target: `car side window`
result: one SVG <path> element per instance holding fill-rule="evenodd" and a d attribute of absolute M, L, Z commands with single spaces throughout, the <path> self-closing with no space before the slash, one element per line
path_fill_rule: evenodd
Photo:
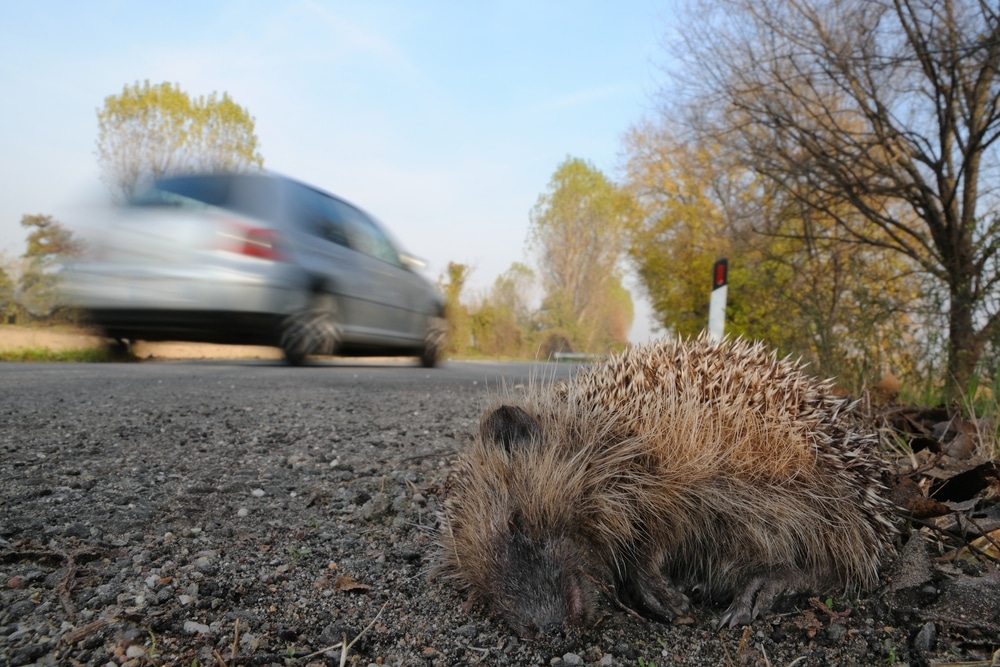
<path fill-rule="evenodd" d="M 350 245 L 343 221 L 338 210 L 333 206 L 334 200 L 316 191 L 303 188 L 299 193 L 299 214 L 308 232 L 313 235 L 343 246 Z"/>
<path fill-rule="evenodd" d="M 402 266 L 397 251 L 389 239 L 382 232 L 365 214 L 351 206 L 337 200 L 329 200 L 336 206 L 345 230 L 350 247 L 365 254 L 397 266 Z"/>

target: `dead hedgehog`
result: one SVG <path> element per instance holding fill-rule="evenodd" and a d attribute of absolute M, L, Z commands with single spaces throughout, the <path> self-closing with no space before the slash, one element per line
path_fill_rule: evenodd
<path fill-rule="evenodd" d="M 796 591 L 859 593 L 877 584 L 880 563 L 893 552 L 894 514 L 883 482 L 888 470 L 877 449 L 877 436 L 851 413 L 852 404 L 831 394 L 831 384 L 808 377 L 800 365 L 743 340 L 714 343 L 703 337 L 692 341 L 666 340 L 630 349 L 556 386 L 533 386 L 522 395 L 500 397 L 482 416 L 478 435 L 464 450 L 450 479 L 440 521 L 440 544 L 435 569 L 489 607 L 523 635 L 593 622 L 601 594 L 644 617 L 666 621 L 689 612 L 688 592 L 707 602 L 731 602 L 719 625 L 745 624 L 770 607 L 777 596 Z"/>

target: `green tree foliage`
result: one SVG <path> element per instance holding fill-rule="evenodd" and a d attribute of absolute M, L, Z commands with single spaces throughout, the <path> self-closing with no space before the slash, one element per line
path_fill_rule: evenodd
<path fill-rule="evenodd" d="M 900 258 L 900 268 L 918 267 L 943 296 L 948 342 L 945 378 L 953 390 L 969 385 L 985 346 L 1000 333 L 1000 193 L 995 186 L 1000 168 L 1000 17 L 996 3 L 971 0 L 706 0 L 694 4 L 674 49 L 677 76 L 663 115 L 686 120 L 687 132 L 721 144 L 725 153 L 737 156 L 745 167 L 822 217 L 825 225 L 817 228 L 824 242 L 887 249 Z"/>
<path fill-rule="evenodd" d="M 24 256 L 25 263 L 16 293 L 17 302 L 35 318 L 42 318 L 52 315 L 59 306 L 59 271 L 61 263 L 67 258 L 80 255 L 84 245 L 68 229 L 48 215 L 23 215 L 20 225 L 29 230 Z"/>
<path fill-rule="evenodd" d="M 530 356 L 535 329 L 535 320 L 529 304 L 529 293 L 534 277 L 533 272 L 524 264 L 514 263 L 506 272 L 497 278 L 488 296 L 480 302 L 472 315 L 473 338 L 478 352 L 492 356 Z"/>
<path fill-rule="evenodd" d="M 15 294 L 16 284 L 5 266 L 0 265 L 0 324 L 6 324 L 16 316 L 16 305 Z"/>
<path fill-rule="evenodd" d="M 531 213 L 530 245 L 536 253 L 544 291 L 542 320 L 547 327 L 561 331 L 572 347 L 579 351 L 601 352 L 624 345 L 632 317 L 631 300 L 622 289 L 619 262 L 623 255 L 627 223 L 633 212 L 633 199 L 583 159 L 568 157 L 555 171 L 546 192 L 541 195 Z M 618 322 L 613 327 L 607 323 L 609 319 Z"/>
<path fill-rule="evenodd" d="M 629 252 L 660 324 L 668 331 L 687 337 L 698 335 L 707 325 L 711 267 L 716 258 L 733 256 L 733 238 L 728 229 L 724 193 L 715 194 L 718 187 L 725 185 L 711 170 L 720 156 L 712 149 L 699 155 L 696 149 L 683 145 L 663 129 L 647 123 L 632 129 L 625 137 L 627 162 L 627 185 L 638 203 L 640 215 L 634 217 L 630 235 Z M 738 332 L 739 322 L 734 322 L 730 306 L 726 324 L 730 331 Z M 742 263 L 734 257 L 731 265 L 734 273 Z M 736 275 L 730 275 L 730 283 L 736 283 Z"/>
<path fill-rule="evenodd" d="M 620 351 L 626 344 L 629 330 L 634 319 L 634 309 L 631 294 L 624 286 L 621 276 L 616 272 L 609 279 L 604 289 L 601 299 L 596 302 L 594 310 L 592 340 L 597 341 L 597 345 L 591 349 Z"/>
<path fill-rule="evenodd" d="M 71 231 L 55 220 L 49 215 L 22 215 L 21 226 L 29 230 L 26 242 L 25 258 L 52 260 L 53 259 L 79 256 L 83 250 L 83 244 Z"/>
<path fill-rule="evenodd" d="M 462 302 L 462 295 L 471 272 L 471 268 L 467 265 L 449 261 L 445 275 L 439 278 L 438 285 L 445 297 L 445 311 L 448 324 L 448 352 L 455 354 L 463 354 L 468 352 L 471 345 L 472 329 L 471 316 L 468 309 Z"/>
<path fill-rule="evenodd" d="M 254 120 L 246 109 L 235 103 L 227 93 L 192 98 L 175 84 L 163 83 L 152 85 L 147 81 L 124 87 L 121 94 L 108 96 L 98 113 L 97 154 L 102 177 L 117 202 L 127 200 L 142 181 L 184 171 L 225 171 L 261 168 L 263 163 L 254 129 Z"/>
<path fill-rule="evenodd" d="M 848 245 L 835 221 L 806 206 L 745 168 L 724 152 L 720 144 L 683 139 L 665 127 L 647 123 L 635 127 L 626 135 L 627 186 L 634 194 L 641 212 L 632 228 L 630 253 L 660 322 L 667 330 L 690 337 L 705 329 L 711 284 L 711 265 L 718 256 L 730 258 L 727 333 L 767 341 L 781 351 L 808 359 L 817 373 L 836 376 L 853 388 L 890 370 L 898 374 L 916 372 L 922 350 L 912 334 L 913 320 L 908 310 L 920 288 L 897 256 L 880 247 Z"/>
<path fill-rule="evenodd" d="M 535 278 L 534 272 L 526 265 L 516 261 L 502 274 L 495 281 L 492 292 L 492 300 L 498 307 L 509 313 L 518 326 L 526 330 L 534 325 L 530 302 L 530 294 Z"/>

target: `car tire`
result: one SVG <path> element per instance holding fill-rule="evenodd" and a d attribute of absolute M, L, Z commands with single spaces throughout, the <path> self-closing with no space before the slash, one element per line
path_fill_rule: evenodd
<path fill-rule="evenodd" d="M 435 367 L 443 356 L 447 341 L 447 321 L 444 317 L 438 316 L 433 316 L 428 319 L 423 348 L 420 357 L 420 363 L 425 368 L 431 368 Z"/>
<path fill-rule="evenodd" d="M 297 366 L 303 364 L 309 355 L 330 355 L 336 352 L 341 339 L 341 334 L 335 298 L 329 294 L 317 294 L 312 298 L 308 307 L 285 318 L 282 327 L 280 343 L 285 359 L 290 365 Z"/>

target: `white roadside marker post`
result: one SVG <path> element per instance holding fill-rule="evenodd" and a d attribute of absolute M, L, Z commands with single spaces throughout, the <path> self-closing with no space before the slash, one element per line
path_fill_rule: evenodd
<path fill-rule="evenodd" d="M 727 295 L 727 285 L 728 263 L 727 258 L 720 258 L 713 264 L 713 286 L 710 299 L 708 323 L 708 333 L 710 339 L 717 342 L 722 340 L 724 336 L 725 320 L 725 311 Z"/>

